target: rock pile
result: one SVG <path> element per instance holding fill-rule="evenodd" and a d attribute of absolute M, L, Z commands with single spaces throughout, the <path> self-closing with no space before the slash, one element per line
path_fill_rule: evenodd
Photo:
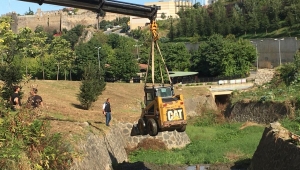
<path fill-rule="evenodd" d="M 300 149 L 297 145 L 292 138 L 293 134 L 286 129 L 282 127 L 280 123 L 276 122 L 270 124 L 270 127 L 266 127 L 256 151 L 255 152 L 252 159 L 251 164 L 249 170 L 256 170 L 260 169 L 267 170 L 296 170 L 300 169 Z"/>
<path fill-rule="evenodd" d="M 255 79 L 255 84 L 260 85 L 261 85 L 270 81 L 272 80 L 270 79 L 272 79 L 274 75 L 274 71 L 276 70 L 272 69 L 259 69 L 256 74 Z"/>

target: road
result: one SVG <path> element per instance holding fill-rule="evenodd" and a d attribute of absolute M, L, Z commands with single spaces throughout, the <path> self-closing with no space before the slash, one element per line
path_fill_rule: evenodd
<path fill-rule="evenodd" d="M 117 34 L 121 36 L 125 36 L 127 37 L 129 36 L 124 33 L 121 33 L 122 28 L 118 29 L 119 30 L 111 31 L 117 28 L 114 28 L 103 32 L 105 34 L 113 34 L 111 33 L 116 34 Z"/>
<path fill-rule="evenodd" d="M 225 85 L 214 85 L 210 86 L 209 90 L 213 92 L 226 91 L 242 90 L 247 89 L 253 87 L 253 83 L 247 83 L 243 84 L 239 84 Z"/>

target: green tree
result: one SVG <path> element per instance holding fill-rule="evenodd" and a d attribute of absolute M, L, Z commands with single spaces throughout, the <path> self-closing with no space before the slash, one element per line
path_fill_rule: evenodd
<path fill-rule="evenodd" d="M 104 72 L 105 64 L 111 64 L 106 62 L 110 61 L 107 56 L 112 57 L 113 53 L 113 51 L 109 44 L 106 44 L 107 40 L 107 36 L 103 34 L 95 34 L 91 39 L 91 40 L 86 43 L 81 43 L 77 46 L 75 47 L 75 51 L 76 57 L 74 65 L 76 66 L 75 71 L 76 77 L 74 77 L 75 79 L 80 80 L 82 79 L 82 76 L 84 72 L 86 65 L 90 62 L 99 64 L 98 57 L 98 52 L 97 47 L 101 47 L 99 51 L 99 56 L 101 72 Z"/>
<path fill-rule="evenodd" d="M 251 66 L 254 61 L 255 61 L 256 57 L 255 49 L 254 48 L 249 41 L 244 40 L 240 39 L 241 40 L 236 40 L 233 38 L 231 36 L 225 39 L 220 35 L 215 34 L 208 38 L 208 40 L 201 43 L 197 52 L 192 55 L 191 61 L 192 65 L 191 66 L 191 70 L 199 72 L 199 75 L 204 76 L 244 76 L 248 73 Z"/>
<path fill-rule="evenodd" d="M 193 6 L 195 9 L 199 9 L 201 6 L 200 2 L 196 2 Z"/>
<path fill-rule="evenodd" d="M 164 13 L 165 12 L 161 13 L 161 18 L 164 19 L 166 18 L 166 14 Z"/>
<path fill-rule="evenodd" d="M 113 74 L 112 76 L 117 79 L 121 79 L 121 80 L 129 82 L 130 79 L 134 76 L 136 76 L 139 71 L 138 70 L 138 66 L 137 61 L 133 56 L 132 52 L 121 48 L 115 50 L 115 59 L 111 64 L 109 70 L 111 70 Z"/>
<path fill-rule="evenodd" d="M 88 110 L 89 110 L 94 102 L 98 100 L 98 96 L 102 94 L 102 93 L 105 89 L 106 83 L 105 85 L 104 79 L 101 75 L 98 68 L 96 64 L 91 63 L 87 63 L 89 64 L 85 67 L 84 75 L 83 76 L 83 80 L 81 81 L 80 92 L 77 96 L 78 99 L 83 107 L 84 108 Z"/>
<path fill-rule="evenodd" d="M 168 38 L 169 37 L 171 41 L 173 41 L 175 36 L 175 29 L 173 23 L 173 19 L 171 15 L 169 18 L 170 20 L 170 25 L 171 23 L 170 28 L 170 30 L 168 34 Z"/>
<path fill-rule="evenodd" d="M 1 88 L 1 96 L 4 100 L 8 101 L 10 96 L 13 92 L 13 86 L 15 85 L 19 85 L 23 77 L 22 78 L 22 73 L 19 64 L 9 63 L 11 64 L 6 64 L 0 65 L 0 80 L 4 82 L 4 84 Z"/>
<path fill-rule="evenodd" d="M 166 64 L 169 70 L 176 71 L 188 71 L 188 70 L 190 67 L 190 60 L 191 56 L 184 44 L 185 43 L 164 43 L 166 44 L 161 44 L 161 47 L 162 55 L 165 59 Z M 160 57 L 158 54 L 157 57 Z"/>
<path fill-rule="evenodd" d="M 11 30 L 10 23 L 12 22 L 11 18 L 7 17 L 0 17 L 0 48 L 1 64 L 5 63 L 3 62 L 10 63 L 13 61 L 14 57 L 18 52 L 16 38 L 17 40 L 17 35 Z"/>
<path fill-rule="evenodd" d="M 80 39 L 80 38 L 82 35 L 84 30 L 84 26 L 82 25 L 76 25 L 75 27 L 70 30 L 65 32 L 62 36 L 62 38 L 63 38 L 70 42 L 72 50 L 73 48 L 74 50 L 74 48 L 77 42 L 78 43 Z"/>
<path fill-rule="evenodd" d="M 25 15 L 34 15 L 34 13 L 29 6 L 29 9 L 26 13 L 25 11 Z"/>
<path fill-rule="evenodd" d="M 25 28 L 21 28 L 19 31 L 19 34 L 17 36 L 17 43 L 18 50 L 19 50 L 21 54 L 24 59 L 24 61 L 27 61 L 26 58 L 28 57 L 32 57 L 34 56 L 33 47 L 32 49 L 33 43 L 33 37 L 32 39 L 33 34 L 32 30 L 30 28 L 26 27 Z M 28 64 L 25 62 L 25 72 L 27 76 L 28 74 Z"/>
<path fill-rule="evenodd" d="M 59 78 L 60 68 L 64 69 L 64 72 L 66 78 L 66 71 L 68 67 L 67 67 L 69 62 L 73 60 L 75 55 L 72 50 L 71 47 L 70 43 L 66 40 L 60 37 L 55 37 L 50 46 L 50 53 L 53 58 L 55 58 L 55 63 L 57 66 L 57 75 L 56 79 L 58 80 Z"/>

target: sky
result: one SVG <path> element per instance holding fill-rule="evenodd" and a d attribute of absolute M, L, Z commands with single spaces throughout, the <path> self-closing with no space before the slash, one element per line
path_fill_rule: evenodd
<path fill-rule="evenodd" d="M 36 3 L 25 2 L 17 0 L 0 0 L 0 15 L 5 14 L 11 12 L 15 12 L 22 15 L 29 11 L 29 8 L 35 13 L 39 7 L 42 11 L 44 11 L 58 10 L 63 8 L 65 7 L 60 6 L 44 4 L 42 5 L 41 6 Z M 143 5 L 145 2 L 156 2 L 159 0 L 118 0 L 120 1 L 132 3 L 139 4 Z M 203 1 L 205 0 L 200 0 L 200 4 Z"/>
<path fill-rule="evenodd" d="M 25 2 L 17 0 L 0 0 L 0 15 L 8 13 L 13 11 L 19 14 L 24 15 L 24 13 L 29 11 L 29 8 L 35 13 L 39 7 L 42 11 L 47 11 L 58 10 L 64 8 L 63 6 L 52 5 L 46 4 L 40 5 L 36 3 Z M 118 1 L 129 2 L 139 4 L 143 4 L 148 1 L 146 0 L 120 0 Z M 151 1 L 153 0 L 149 0 Z"/>

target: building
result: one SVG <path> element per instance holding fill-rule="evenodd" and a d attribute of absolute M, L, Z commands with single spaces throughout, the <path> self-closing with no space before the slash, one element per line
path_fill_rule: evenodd
<path fill-rule="evenodd" d="M 193 4 L 194 3 L 190 0 L 169 0 L 167 1 L 149 2 L 148 2 L 143 5 L 150 6 L 154 6 L 152 5 L 160 6 L 160 10 L 158 10 L 157 15 L 157 20 L 167 19 L 167 18 L 171 16 L 174 18 L 178 18 L 179 17 L 177 14 L 181 8 L 183 9 L 192 8 Z M 143 27 L 150 23 L 150 20 L 146 18 L 143 18 L 132 16 L 130 18 L 130 29 L 136 29 L 140 27 Z M 162 14 L 164 14 L 166 18 L 162 18 Z"/>
<path fill-rule="evenodd" d="M 218 1 L 216 0 L 202 0 L 201 3 L 202 6 L 207 6 L 212 4 Z"/>

